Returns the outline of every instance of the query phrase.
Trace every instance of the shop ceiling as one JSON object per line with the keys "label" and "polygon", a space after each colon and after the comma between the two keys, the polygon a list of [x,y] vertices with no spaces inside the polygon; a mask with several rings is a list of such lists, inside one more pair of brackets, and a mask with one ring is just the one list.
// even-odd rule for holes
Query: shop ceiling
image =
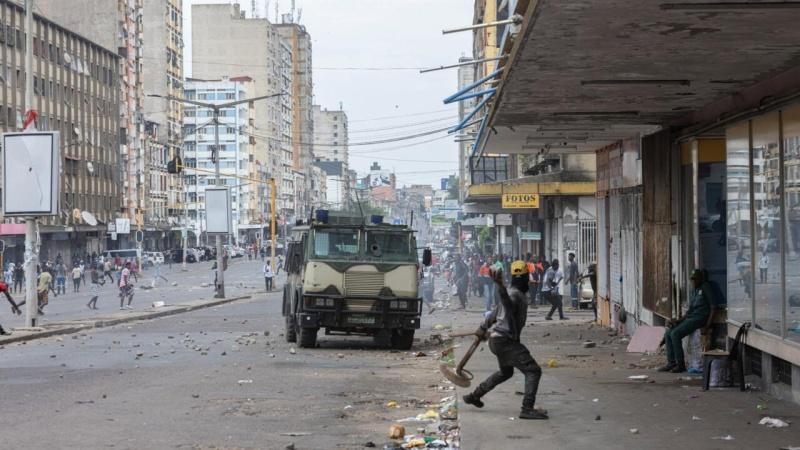
{"label": "shop ceiling", "polygon": [[485,135],[484,153],[524,153],[590,151],[620,139],[654,132],[664,126],[684,125],[693,112],[800,64],[800,1],[768,2],[749,1],[673,2],[646,0],[539,0],[530,2],[521,33],[512,49],[500,86],[499,100],[490,113],[490,128]]}

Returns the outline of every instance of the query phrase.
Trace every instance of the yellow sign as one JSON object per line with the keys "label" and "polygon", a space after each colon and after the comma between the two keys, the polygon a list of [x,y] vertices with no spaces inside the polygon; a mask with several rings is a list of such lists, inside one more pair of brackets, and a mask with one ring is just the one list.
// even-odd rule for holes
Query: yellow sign
{"label": "yellow sign", "polygon": [[539,208],[539,194],[502,194],[502,208],[506,209]]}

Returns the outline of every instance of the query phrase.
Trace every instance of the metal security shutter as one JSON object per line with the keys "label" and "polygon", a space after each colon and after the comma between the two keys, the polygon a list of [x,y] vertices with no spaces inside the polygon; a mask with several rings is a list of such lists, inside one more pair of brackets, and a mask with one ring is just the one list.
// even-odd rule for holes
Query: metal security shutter
{"label": "metal security shutter", "polygon": [[611,243],[609,250],[609,284],[610,300],[616,304],[621,304],[622,300],[622,291],[620,281],[622,274],[621,233],[620,225],[621,217],[621,201],[620,197],[616,195],[609,196],[609,221],[610,225],[609,236]]}

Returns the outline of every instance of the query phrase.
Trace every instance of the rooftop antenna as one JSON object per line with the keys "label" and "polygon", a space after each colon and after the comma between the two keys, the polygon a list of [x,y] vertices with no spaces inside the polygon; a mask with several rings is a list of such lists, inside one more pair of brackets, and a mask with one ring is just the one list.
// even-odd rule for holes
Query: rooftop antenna
{"label": "rooftop antenna", "polygon": [[279,0],[276,0],[275,7],[275,12],[274,23],[279,23]]}
{"label": "rooftop antenna", "polygon": [[296,23],[299,24],[301,20],[302,14],[302,8],[298,8],[297,15]]}
{"label": "rooftop antenna", "polygon": [[295,4],[295,0],[291,0],[290,18],[290,22],[292,23],[294,22]]}

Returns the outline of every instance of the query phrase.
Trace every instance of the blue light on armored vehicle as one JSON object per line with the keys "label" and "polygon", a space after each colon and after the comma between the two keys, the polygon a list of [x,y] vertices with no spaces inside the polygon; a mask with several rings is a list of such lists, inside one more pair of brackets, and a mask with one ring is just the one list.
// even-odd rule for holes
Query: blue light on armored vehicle
{"label": "blue light on armored vehicle", "polygon": [[381,215],[372,215],[371,218],[371,223],[377,225],[383,223],[383,216]]}
{"label": "blue light on armored vehicle", "polygon": [[324,223],[328,223],[329,217],[329,210],[319,209],[315,211],[316,219],[319,222]]}

